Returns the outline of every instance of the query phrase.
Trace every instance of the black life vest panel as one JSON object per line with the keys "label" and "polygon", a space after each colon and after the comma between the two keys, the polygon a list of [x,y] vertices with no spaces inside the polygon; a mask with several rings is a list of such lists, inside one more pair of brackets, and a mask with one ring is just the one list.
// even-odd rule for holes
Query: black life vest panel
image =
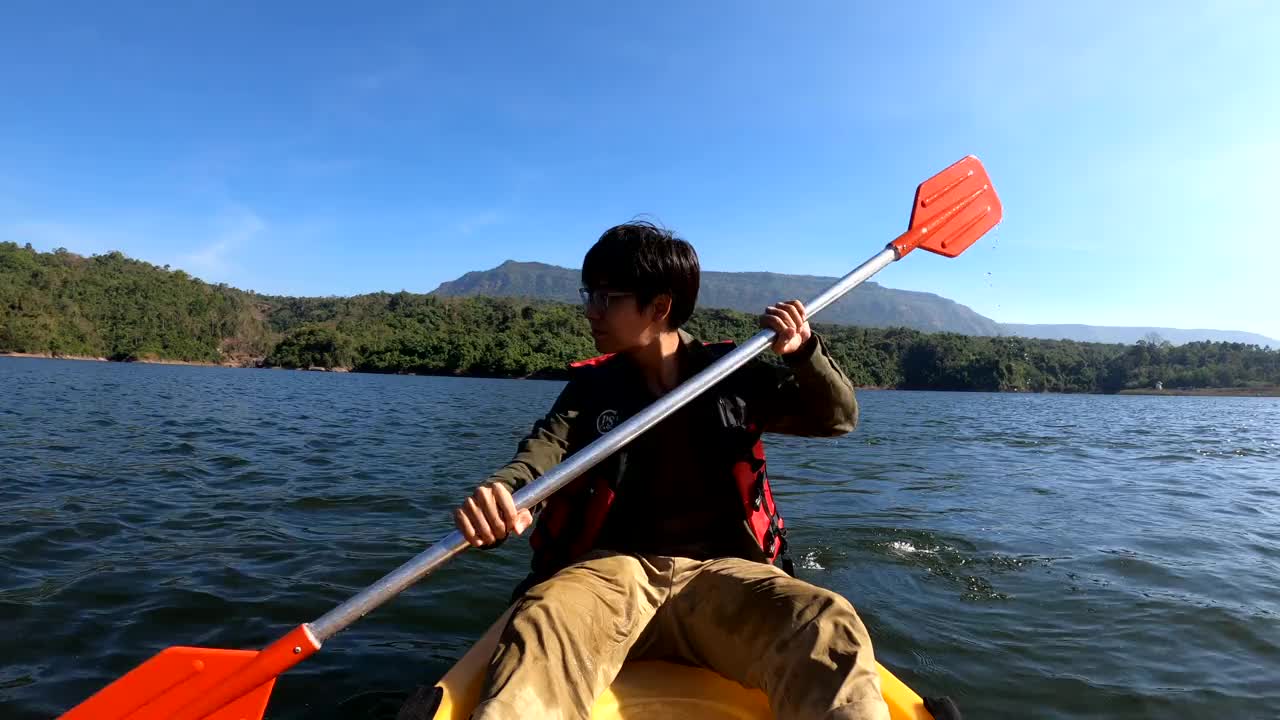
{"label": "black life vest panel", "polygon": [[[773,563],[786,546],[786,527],[774,500],[767,475],[765,451],[761,439],[762,431],[731,375],[690,403],[699,403],[716,442],[707,442],[707,451],[716,454],[710,467],[723,467],[725,476],[731,476],[746,526],[755,540],[756,560]],[[546,578],[593,548],[603,527],[625,469],[626,447],[604,460],[550,498],[542,509],[529,540],[534,550],[533,575]],[[578,395],[583,403],[571,432],[568,454],[575,453],[644,407],[644,400],[624,396],[621,389],[634,388],[634,379],[621,377],[621,358],[605,355],[571,364],[570,383],[580,383]],[[693,346],[700,369],[734,349],[732,342]],[[654,507],[651,512],[664,513],[666,508]]]}

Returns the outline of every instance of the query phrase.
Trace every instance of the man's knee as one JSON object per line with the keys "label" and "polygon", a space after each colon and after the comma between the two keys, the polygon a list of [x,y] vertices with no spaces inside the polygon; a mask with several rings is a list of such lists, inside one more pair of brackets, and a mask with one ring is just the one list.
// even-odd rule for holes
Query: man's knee
{"label": "man's knee", "polygon": [[836,592],[805,584],[803,587],[792,586],[787,594],[785,619],[780,619],[784,625],[777,637],[775,651],[786,656],[800,653],[807,656],[815,652],[858,655],[870,650],[868,631],[850,601]]}
{"label": "man's knee", "polygon": [[862,620],[849,600],[836,592],[820,588],[811,599],[815,622],[830,628],[852,638],[860,644],[864,644],[868,634]]}
{"label": "man's knee", "polygon": [[556,576],[529,589],[517,602],[513,612],[513,620],[520,623],[551,624],[562,626],[586,619],[608,607],[600,592],[582,584],[571,577]]}
{"label": "man's knee", "polygon": [[644,605],[635,588],[637,581],[628,570],[625,559],[609,558],[593,565],[567,568],[549,579],[530,588],[515,605],[512,624],[519,629],[536,628],[541,632],[550,631],[563,637],[567,643],[574,638],[592,642],[623,642],[633,634],[644,613]]}
{"label": "man's knee", "polygon": [[850,601],[842,595],[828,589],[815,587],[809,595],[808,602],[811,611],[815,617],[826,618],[855,623],[861,626],[861,621]]}

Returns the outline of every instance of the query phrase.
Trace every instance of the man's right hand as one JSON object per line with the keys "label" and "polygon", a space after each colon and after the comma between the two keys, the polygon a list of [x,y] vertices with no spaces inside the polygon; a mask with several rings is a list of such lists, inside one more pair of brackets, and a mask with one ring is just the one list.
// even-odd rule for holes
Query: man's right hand
{"label": "man's right hand", "polygon": [[505,539],[512,530],[521,535],[532,523],[532,514],[528,509],[517,511],[511,494],[504,484],[498,483],[488,483],[478,488],[454,513],[456,527],[473,547],[491,546]]}

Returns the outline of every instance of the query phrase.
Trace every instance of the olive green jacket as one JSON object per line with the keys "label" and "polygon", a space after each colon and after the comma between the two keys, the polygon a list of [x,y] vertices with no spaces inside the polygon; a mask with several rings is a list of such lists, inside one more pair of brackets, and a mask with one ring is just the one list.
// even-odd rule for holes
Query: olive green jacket
{"label": "olive green jacket", "polygon": [[[833,437],[853,431],[858,419],[858,408],[852,384],[835,362],[821,337],[815,332],[810,341],[799,349],[782,357],[783,365],[779,367],[758,358],[721,382],[733,382],[743,388],[765,432],[814,437]],[[576,423],[597,421],[594,417],[581,417],[584,406],[599,404],[583,396],[582,390],[572,377],[548,413],[536,422],[528,436],[521,441],[513,459],[489,478],[486,483],[501,483],[514,492],[547,472],[572,452],[578,451],[572,439],[583,434],[574,432]],[[681,329],[682,350],[694,361],[686,364],[694,372],[702,367],[703,345]]]}

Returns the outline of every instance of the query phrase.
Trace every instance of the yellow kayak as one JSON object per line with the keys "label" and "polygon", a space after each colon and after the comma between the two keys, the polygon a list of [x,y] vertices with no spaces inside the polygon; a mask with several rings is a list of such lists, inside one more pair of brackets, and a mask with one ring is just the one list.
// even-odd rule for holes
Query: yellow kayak
{"label": "yellow kayak", "polygon": [[[610,688],[597,699],[591,717],[603,720],[644,720],[773,720],[764,692],[747,688],[705,669],[658,661],[633,661],[626,664]],[[413,711],[402,710],[401,717],[429,717],[435,720],[467,720],[478,700],[486,667],[507,619],[505,613],[437,684],[429,697],[411,699]],[[884,695],[892,720],[935,720],[925,708],[922,698],[882,666],[878,666]]]}

